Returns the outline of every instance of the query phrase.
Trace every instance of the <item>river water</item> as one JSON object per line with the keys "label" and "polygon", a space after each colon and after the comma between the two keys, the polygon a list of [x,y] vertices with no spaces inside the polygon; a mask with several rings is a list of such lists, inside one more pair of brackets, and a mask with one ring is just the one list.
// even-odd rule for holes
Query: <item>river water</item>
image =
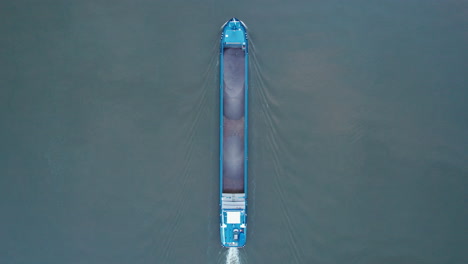
{"label": "river water", "polygon": [[[468,111],[467,1],[398,0],[394,1],[204,1],[98,1],[18,1],[0,2],[0,263],[233,263],[405,263],[412,264],[467,263]],[[233,15],[246,22],[250,33],[249,228],[246,248],[229,252],[220,246],[218,211],[219,128],[218,53],[220,26]]]}

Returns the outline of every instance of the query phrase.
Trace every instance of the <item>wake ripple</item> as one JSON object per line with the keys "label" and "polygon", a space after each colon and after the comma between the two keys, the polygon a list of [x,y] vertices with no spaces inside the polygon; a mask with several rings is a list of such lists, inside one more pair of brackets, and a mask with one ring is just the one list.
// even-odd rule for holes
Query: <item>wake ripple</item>
{"label": "wake ripple", "polygon": [[281,224],[284,229],[286,245],[291,253],[291,263],[303,263],[303,253],[301,248],[297,241],[297,235],[292,227],[295,226],[295,222],[290,216],[286,195],[283,185],[283,178],[289,173],[283,166],[281,161],[283,157],[287,157],[290,149],[283,138],[282,140],[280,129],[281,126],[279,117],[276,113],[280,112],[279,108],[280,106],[279,98],[275,92],[275,85],[268,73],[263,71],[264,68],[261,62],[261,54],[258,52],[251,34],[249,44],[250,54],[251,86],[252,98],[258,100],[254,104],[259,107],[257,114],[260,115],[256,118],[257,122],[262,122],[266,129],[263,137],[266,141],[265,152],[268,153],[269,167],[273,170],[272,179],[274,191],[278,198],[278,205],[280,209],[282,222]]}

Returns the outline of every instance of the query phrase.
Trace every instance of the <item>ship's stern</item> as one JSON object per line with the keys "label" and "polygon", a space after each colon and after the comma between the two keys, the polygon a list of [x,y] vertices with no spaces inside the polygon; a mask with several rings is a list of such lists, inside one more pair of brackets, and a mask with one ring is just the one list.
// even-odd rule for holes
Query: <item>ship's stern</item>
{"label": "ship's stern", "polygon": [[244,247],[246,242],[247,224],[246,203],[244,194],[229,194],[223,193],[222,199],[220,219],[220,226],[221,242],[224,247]]}

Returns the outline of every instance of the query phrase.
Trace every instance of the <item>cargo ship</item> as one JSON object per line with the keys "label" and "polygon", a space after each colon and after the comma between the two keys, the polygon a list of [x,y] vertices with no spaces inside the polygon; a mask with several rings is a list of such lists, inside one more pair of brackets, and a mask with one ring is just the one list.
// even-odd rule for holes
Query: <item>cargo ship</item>
{"label": "cargo ship", "polygon": [[247,185],[248,137],[248,42],[247,29],[244,23],[236,18],[232,18],[223,25],[220,46],[220,173],[220,228],[221,244],[225,247],[244,247],[246,242],[247,226]]}

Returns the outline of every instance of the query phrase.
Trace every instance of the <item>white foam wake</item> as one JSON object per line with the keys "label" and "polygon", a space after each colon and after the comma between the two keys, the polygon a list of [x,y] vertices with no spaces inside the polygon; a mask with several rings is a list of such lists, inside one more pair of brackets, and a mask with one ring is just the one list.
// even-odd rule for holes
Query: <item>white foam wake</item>
{"label": "white foam wake", "polygon": [[226,257],[226,264],[240,264],[240,257],[238,248],[229,248]]}

